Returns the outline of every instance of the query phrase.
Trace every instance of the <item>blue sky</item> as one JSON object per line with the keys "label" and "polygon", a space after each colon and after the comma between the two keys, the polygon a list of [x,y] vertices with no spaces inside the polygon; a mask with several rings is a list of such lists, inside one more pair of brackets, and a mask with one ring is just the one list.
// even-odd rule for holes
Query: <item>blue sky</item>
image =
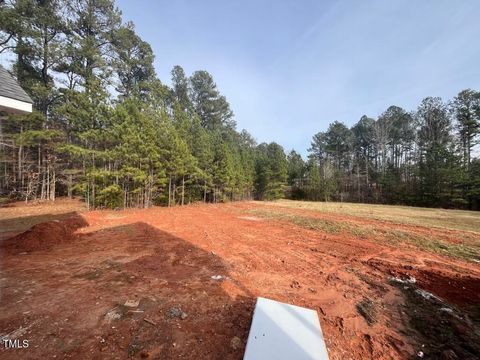
{"label": "blue sky", "polygon": [[480,89],[480,1],[425,0],[317,1],[311,0],[291,1],[163,0],[121,0],[116,2],[122,11],[124,20],[132,20],[140,36],[151,44],[156,56],[155,66],[160,79],[170,85],[170,71],[174,65],[181,65],[189,75],[196,70],[208,70],[213,76],[219,89],[227,98],[234,112],[239,129],[245,128],[260,142],[276,141],[289,150],[293,148],[305,154],[315,133],[326,129],[335,119],[352,126],[364,113],[375,118],[390,105],[396,105],[412,111],[425,96],[441,96],[446,101],[465,88]]}

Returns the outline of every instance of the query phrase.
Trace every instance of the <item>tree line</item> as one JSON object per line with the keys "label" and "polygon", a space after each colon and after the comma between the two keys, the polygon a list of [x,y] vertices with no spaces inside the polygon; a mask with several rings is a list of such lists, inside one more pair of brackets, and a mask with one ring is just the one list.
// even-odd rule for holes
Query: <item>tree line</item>
{"label": "tree line", "polygon": [[14,59],[12,71],[19,83],[33,99],[35,110],[31,115],[4,117],[1,132],[1,170],[0,180],[2,195],[22,199],[53,199],[57,196],[81,195],[90,207],[148,207],[154,204],[183,204],[195,201],[214,202],[254,198],[270,199],[281,195],[286,181],[286,158],[282,147],[274,143],[257,145],[248,131],[237,131],[233,113],[227,100],[219,91],[212,76],[206,71],[196,71],[189,77],[179,65],[172,69],[171,87],[163,84],[156,75],[153,64],[154,56],[151,46],[137,35],[133,23],[122,21],[121,14],[112,0],[17,0],[0,2],[0,52],[10,53]]}
{"label": "tree line", "polygon": [[414,113],[392,106],[376,119],[364,116],[351,128],[340,122],[333,122],[326,131],[315,135],[306,161],[295,150],[286,155],[283,148],[274,142],[258,144],[246,130],[238,131],[233,113],[227,100],[219,91],[211,74],[201,69],[188,76],[180,65],[171,70],[171,85],[167,86],[157,77],[153,64],[155,57],[149,44],[137,34],[133,23],[124,21],[113,0],[9,0],[0,2],[0,51],[13,59],[11,70],[17,80],[34,101],[34,113],[27,115],[3,116],[0,129],[0,196],[27,200],[53,200],[58,196],[82,196],[90,208],[105,207],[113,208],[184,204],[198,201],[218,202],[253,198],[267,200],[288,196],[296,199],[349,201],[471,208],[478,208],[480,195],[480,162],[474,151],[479,135],[480,97],[478,91],[464,90],[447,105],[437,98],[425,98]]}
{"label": "tree line", "polygon": [[300,155],[294,151],[288,153],[288,180],[291,187],[291,196],[298,199],[379,203],[436,207],[480,209],[480,161],[474,147],[479,143],[480,125],[480,91],[464,90],[446,104],[438,97],[428,97],[423,99],[416,110],[409,112],[397,106],[391,106],[376,119],[364,116],[350,128],[338,121],[331,123],[327,130],[313,135],[308,161],[304,162]]}

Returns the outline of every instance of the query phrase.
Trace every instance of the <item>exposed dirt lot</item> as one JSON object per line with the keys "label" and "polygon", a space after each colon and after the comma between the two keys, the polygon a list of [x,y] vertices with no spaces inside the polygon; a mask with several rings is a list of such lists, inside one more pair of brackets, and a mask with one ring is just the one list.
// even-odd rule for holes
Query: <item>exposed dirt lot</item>
{"label": "exposed dirt lot", "polygon": [[[366,215],[298,208],[293,205],[249,202],[218,205],[195,205],[182,207],[87,212],[78,201],[61,200],[53,204],[31,205],[16,204],[0,210],[1,266],[0,335],[30,341],[27,349],[0,349],[1,359],[36,358],[111,359],[139,358],[162,359],[242,359],[256,297],[261,296],[317,310],[331,359],[405,359],[422,357],[426,359],[477,359],[480,352],[480,225],[469,219],[467,231],[456,226],[425,227],[408,221],[375,219]],[[131,307],[125,306],[126,300],[133,300]]]}

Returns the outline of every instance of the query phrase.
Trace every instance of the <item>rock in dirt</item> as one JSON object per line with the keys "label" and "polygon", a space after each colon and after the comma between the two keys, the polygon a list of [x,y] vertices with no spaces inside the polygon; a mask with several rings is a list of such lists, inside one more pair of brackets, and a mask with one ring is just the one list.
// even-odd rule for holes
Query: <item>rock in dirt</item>
{"label": "rock in dirt", "polygon": [[439,298],[433,294],[425,290],[421,289],[416,289],[415,292],[423,297],[424,299],[429,300],[434,299],[438,301],[442,302],[440,298]]}
{"label": "rock in dirt", "polygon": [[243,343],[241,339],[238,337],[236,336],[232,338],[230,342],[230,345],[232,349],[237,350],[243,347]]}
{"label": "rock in dirt", "polygon": [[179,318],[183,320],[187,318],[188,316],[188,314],[184,312],[179,308],[173,307],[167,311],[167,316],[171,318]]}
{"label": "rock in dirt", "polygon": [[115,307],[107,312],[105,315],[105,320],[110,323],[112,321],[120,319],[122,317],[122,313],[118,307]]}
{"label": "rock in dirt", "polygon": [[410,276],[411,277],[405,278],[407,279],[402,279],[398,277],[391,277],[388,279],[392,282],[394,282],[404,284],[414,284],[418,281],[415,278]]}
{"label": "rock in dirt", "polygon": [[302,287],[301,286],[299,282],[295,280],[293,281],[292,282],[290,286],[292,288],[298,289]]}
{"label": "rock in dirt", "polygon": [[137,299],[130,299],[126,301],[124,305],[125,306],[130,308],[134,308],[138,307],[139,303],[139,300]]}
{"label": "rock in dirt", "polygon": [[150,353],[144,350],[140,353],[140,357],[143,358],[148,358],[150,357]]}

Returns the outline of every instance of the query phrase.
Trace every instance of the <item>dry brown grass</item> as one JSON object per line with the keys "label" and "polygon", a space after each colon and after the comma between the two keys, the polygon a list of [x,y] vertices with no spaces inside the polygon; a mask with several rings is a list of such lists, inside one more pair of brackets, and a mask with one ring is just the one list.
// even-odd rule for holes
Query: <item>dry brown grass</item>
{"label": "dry brown grass", "polygon": [[[340,207],[338,203],[326,204],[286,201],[280,201],[267,204],[280,205],[276,207],[270,207],[248,210],[248,213],[264,219],[285,221],[303,228],[331,234],[344,233],[362,240],[366,240],[397,247],[403,244],[409,244],[425,251],[463,260],[480,262],[480,232],[476,232],[471,229],[479,226],[471,226],[468,231],[454,229],[461,241],[451,243],[447,238],[451,228],[440,219],[436,227],[440,229],[436,233],[420,232],[410,229],[399,228],[395,223],[405,224],[412,224],[412,217],[396,215],[396,220],[387,226],[364,223],[339,219],[326,218],[303,215],[282,211],[281,206],[286,206],[292,208],[314,209],[320,213],[325,212],[334,213],[342,215],[352,215],[348,206],[358,204],[350,204]],[[401,212],[393,206],[385,207],[380,220],[385,220],[389,215],[386,210],[400,214]],[[317,210],[315,206],[321,207],[326,205],[330,207],[330,211]],[[436,226],[426,225],[424,220],[423,224],[413,223],[413,225],[421,225],[427,228]],[[375,220],[375,217],[359,215],[361,217]],[[367,207],[372,205],[359,205]],[[434,211],[433,209],[420,209]]]}
{"label": "dry brown grass", "polygon": [[279,200],[274,202],[265,202],[264,204],[331,213],[355,216],[368,219],[385,220],[400,223],[457,230],[471,231],[480,233],[480,212],[460,210],[451,210],[389,205],[358,204],[350,203],[328,202],[314,202],[283,200]]}

